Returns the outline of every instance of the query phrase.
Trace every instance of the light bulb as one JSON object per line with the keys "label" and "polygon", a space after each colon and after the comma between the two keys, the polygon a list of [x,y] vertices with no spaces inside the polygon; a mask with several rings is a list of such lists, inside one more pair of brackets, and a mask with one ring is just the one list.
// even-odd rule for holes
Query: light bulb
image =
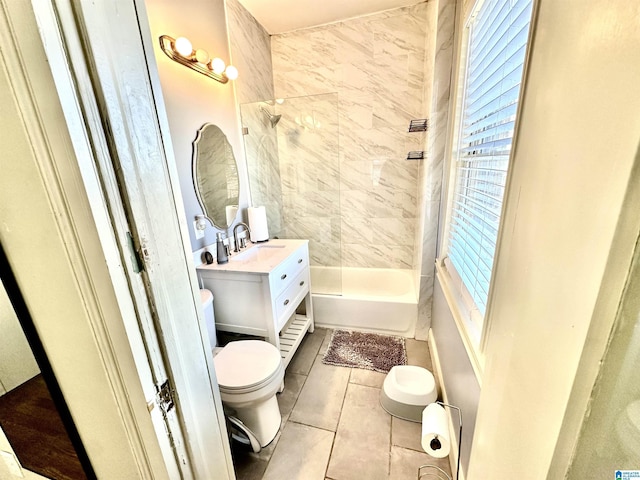
{"label": "light bulb", "polygon": [[193,52],[193,48],[191,42],[185,37],[180,37],[175,40],[174,45],[174,50],[179,54],[184,57],[190,57]]}
{"label": "light bulb", "polygon": [[225,69],[225,74],[230,80],[234,80],[238,78],[238,71],[236,67],[230,65]]}
{"label": "light bulb", "polygon": [[222,59],[218,58],[214,58],[210,63],[210,68],[214,73],[218,74],[222,74],[224,71],[226,66],[224,61]]}
{"label": "light bulb", "polygon": [[278,104],[282,105],[285,101],[284,99],[280,98],[275,100],[277,104]]}
{"label": "light bulb", "polygon": [[203,49],[197,49],[195,53],[195,57],[197,61],[198,62],[204,65],[206,65],[209,61],[210,57],[207,51]]}

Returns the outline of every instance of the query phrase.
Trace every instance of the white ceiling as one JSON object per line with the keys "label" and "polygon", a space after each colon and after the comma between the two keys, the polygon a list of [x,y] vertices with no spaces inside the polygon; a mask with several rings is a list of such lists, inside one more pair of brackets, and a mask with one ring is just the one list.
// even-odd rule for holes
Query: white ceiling
{"label": "white ceiling", "polygon": [[270,34],[282,33],[298,29],[325,24],[395,8],[420,3],[421,0],[239,0],[242,5],[255,17]]}

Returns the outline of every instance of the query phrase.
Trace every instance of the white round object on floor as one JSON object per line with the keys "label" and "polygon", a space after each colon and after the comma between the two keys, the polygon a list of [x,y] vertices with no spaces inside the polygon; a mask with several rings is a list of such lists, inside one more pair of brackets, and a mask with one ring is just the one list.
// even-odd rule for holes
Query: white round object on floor
{"label": "white round object on floor", "polygon": [[391,415],[415,422],[420,422],[423,409],[429,404],[437,401],[437,391],[433,374],[426,369],[418,366],[400,365],[392,367],[384,381],[380,401],[383,408]]}

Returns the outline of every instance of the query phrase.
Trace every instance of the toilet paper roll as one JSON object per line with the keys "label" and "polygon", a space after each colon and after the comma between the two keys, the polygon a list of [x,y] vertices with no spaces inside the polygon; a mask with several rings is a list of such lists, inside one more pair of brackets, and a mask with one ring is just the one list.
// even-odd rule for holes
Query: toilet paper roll
{"label": "toilet paper roll", "polygon": [[439,404],[435,403],[431,403],[423,410],[422,417],[422,433],[421,442],[423,450],[433,457],[438,458],[446,457],[449,453],[450,449],[450,438],[447,411]]}
{"label": "toilet paper roll", "polygon": [[267,241],[269,238],[268,228],[267,223],[266,210],[264,206],[260,206],[256,207],[249,207],[247,213],[249,226],[251,231],[250,236],[252,242],[258,242]]}

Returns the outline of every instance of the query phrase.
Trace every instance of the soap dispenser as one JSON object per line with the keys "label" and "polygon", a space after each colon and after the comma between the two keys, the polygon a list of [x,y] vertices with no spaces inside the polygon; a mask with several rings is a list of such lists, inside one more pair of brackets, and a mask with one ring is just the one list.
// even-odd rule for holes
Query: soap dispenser
{"label": "soap dispenser", "polygon": [[223,241],[222,233],[218,232],[217,235],[217,264],[224,264],[228,262],[228,256],[226,248]]}

